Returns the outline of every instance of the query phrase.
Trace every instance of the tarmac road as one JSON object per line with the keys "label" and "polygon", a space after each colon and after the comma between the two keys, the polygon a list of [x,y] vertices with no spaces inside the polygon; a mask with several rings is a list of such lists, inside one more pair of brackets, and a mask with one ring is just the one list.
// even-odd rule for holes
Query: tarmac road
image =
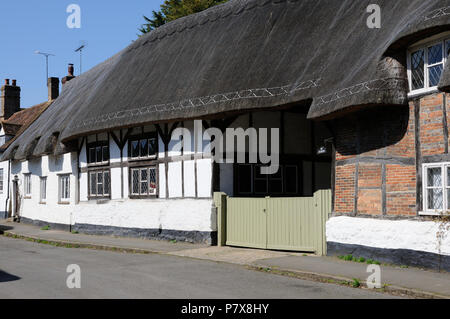
{"label": "tarmac road", "polygon": [[[366,298],[391,298],[390,296],[366,290],[357,289],[330,284],[324,284],[249,270],[241,266],[193,259],[182,257],[153,254],[145,255],[120,253],[82,249],[70,249],[53,247],[0,236],[0,298],[64,298],[113,298],[198,299],[216,299],[220,298],[233,299],[258,299],[349,298],[353,299]],[[79,265],[81,270],[81,289],[69,289],[66,283],[68,276],[67,267],[72,264]]]}

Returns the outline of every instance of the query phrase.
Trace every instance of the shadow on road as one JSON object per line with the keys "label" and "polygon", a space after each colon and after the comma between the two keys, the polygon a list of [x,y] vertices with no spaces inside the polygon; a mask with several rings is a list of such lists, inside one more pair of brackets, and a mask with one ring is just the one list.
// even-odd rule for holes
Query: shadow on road
{"label": "shadow on road", "polygon": [[20,280],[21,278],[5,272],[1,270],[0,271],[0,283],[4,282],[8,282]]}
{"label": "shadow on road", "polygon": [[0,225],[0,235],[3,235],[5,231],[11,230],[14,228],[9,226]]}

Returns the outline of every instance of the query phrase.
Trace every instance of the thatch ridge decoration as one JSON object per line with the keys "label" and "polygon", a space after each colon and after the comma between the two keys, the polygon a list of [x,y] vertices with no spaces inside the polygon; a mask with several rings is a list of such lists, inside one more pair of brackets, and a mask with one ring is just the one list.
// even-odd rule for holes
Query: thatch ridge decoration
{"label": "thatch ridge decoration", "polygon": [[221,93],[213,95],[188,99],[178,102],[154,105],[128,110],[120,111],[103,115],[99,117],[87,120],[81,123],[70,126],[74,128],[84,127],[114,119],[120,119],[142,115],[154,112],[166,112],[196,107],[205,107],[211,104],[235,100],[246,99],[273,97],[284,95],[288,96],[297,91],[321,86],[319,85],[320,79],[303,81],[299,84],[287,85],[279,87],[265,88],[249,89],[226,93]]}

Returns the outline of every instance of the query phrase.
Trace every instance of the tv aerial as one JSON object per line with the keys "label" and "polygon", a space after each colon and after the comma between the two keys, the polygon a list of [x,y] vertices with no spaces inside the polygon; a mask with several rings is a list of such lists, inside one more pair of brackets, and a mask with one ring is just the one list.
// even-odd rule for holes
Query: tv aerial
{"label": "tv aerial", "polygon": [[49,57],[52,56],[56,56],[53,54],[49,53],[45,53],[37,50],[37,51],[33,52],[36,54],[40,55],[45,56],[46,60],[46,82],[47,84],[47,80],[49,77]]}
{"label": "tv aerial", "polygon": [[75,49],[75,52],[79,52],[80,54],[80,76],[82,73],[82,56],[83,50],[87,47],[87,43],[84,41],[82,41],[77,49]]}

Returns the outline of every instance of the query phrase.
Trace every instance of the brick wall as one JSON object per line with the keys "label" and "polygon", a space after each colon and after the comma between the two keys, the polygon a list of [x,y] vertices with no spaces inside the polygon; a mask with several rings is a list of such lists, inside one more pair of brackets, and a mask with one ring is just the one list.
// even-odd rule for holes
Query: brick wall
{"label": "brick wall", "polygon": [[336,167],[336,176],[335,193],[340,195],[335,197],[335,210],[338,212],[350,212],[354,210],[355,192],[355,165],[348,165],[344,166],[340,166]]}
{"label": "brick wall", "polygon": [[443,93],[435,93],[410,101],[408,107],[391,106],[366,109],[335,120],[332,123],[336,137],[335,205],[333,210],[337,213],[353,215],[415,217],[422,208],[421,199],[422,187],[421,182],[422,164],[433,162],[450,162],[448,124],[450,120],[450,110],[449,103],[443,104],[449,99],[450,95],[445,98]]}
{"label": "brick wall", "polygon": [[439,154],[443,154],[445,150],[445,145],[443,121],[444,110],[443,109],[443,94],[436,94],[424,97],[420,101],[420,140],[422,156],[426,156]]}

